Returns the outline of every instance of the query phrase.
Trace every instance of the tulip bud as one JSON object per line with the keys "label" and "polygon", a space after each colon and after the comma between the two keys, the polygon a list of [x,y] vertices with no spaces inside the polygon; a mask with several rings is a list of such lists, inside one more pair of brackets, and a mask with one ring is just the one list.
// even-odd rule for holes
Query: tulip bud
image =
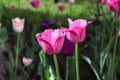
{"label": "tulip bud", "polygon": [[61,5],[57,8],[61,11],[64,11],[65,7],[64,5]]}
{"label": "tulip bud", "polygon": [[22,32],[24,28],[24,24],[25,20],[23,19],[21,19],[17,17],[18,18],[12,19],[13,30],[18,33],[21,33]]}
{"label": "tulip bud", "polygon": [[32,62],[32,59],[24,57],[23,57],[22,61],[25,66],[29,66]]}

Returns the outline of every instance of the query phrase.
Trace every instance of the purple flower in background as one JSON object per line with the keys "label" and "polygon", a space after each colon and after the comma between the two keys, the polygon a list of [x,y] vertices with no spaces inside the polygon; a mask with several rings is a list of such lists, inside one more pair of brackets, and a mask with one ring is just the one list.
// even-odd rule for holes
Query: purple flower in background
{"label": "purple flower in background", "polygon": [[72,56],[74,53],[75,47],[75,43],[72,42],[67,39],[64,41],[63,47],[61,52],[65,55],[68,56]]}
{"label": "purple flower in background", "polygon": [[61,26],[61,22],[59,21],[55,23],[57,27],[58,26]]}
{"label": "purple flower in background", "polygon": [[92,24],[95,25],[99,25],[100,24],[100,20],[98,19],[96,19],[92,21]]}
{"label": "purple flower in background", "polygon": [[32,0],[31,5],[32,7],[37,8],[39,7],[39,0]]}
{"label": "purple flower in background", "polygon": [[64,11],[65,7],[64,5],[61,5],[57,8],[61,11]]}
{"label": "purple flower in background", "polygon": [[38,80],[36,75],[33,75],[33,76],[27,79],[28,80]]}
{"label": "purple flower in background", "polygon": [[40,23],[40,27],[45,28],[43,29],[48,29],[49,28],[51,23],[49,19],[43,19]]}
{"label": "purple flower in background", "polygon": [[58,3],[60,1],[58,0],[54,0],[54,3]]}
{"label": "purple flower in background", "polygon": [[15,6],[11,6],[10,9],[11,10],[15,10]]}
{"label": "purple flower in background", "polygon": [[98,2],[100,2],[104,3],[106,0],[98,0]]}

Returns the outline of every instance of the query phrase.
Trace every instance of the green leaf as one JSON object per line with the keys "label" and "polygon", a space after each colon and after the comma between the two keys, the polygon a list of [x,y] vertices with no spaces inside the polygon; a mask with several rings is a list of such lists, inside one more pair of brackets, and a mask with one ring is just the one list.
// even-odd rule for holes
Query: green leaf
{"label": "green leaf", "polygon": [[101,79],[100,73],[97,67],[94,62],[91,61],[90,58],[87,57],[83,55],[80,56],[88,63],[95,74],[97,78],[97,80],[102,80],[102,77]]}
{"label": "green leaf", "polygon": [[8,30],[4,27],[2,28],[0,28],[0,43],[5,43],[8,38],[7,31]]}
{"label": "green leaf", "polygon": [[106,58],[107,60],[108,53],[105,51],[103,51],[100,55],[100,72],[102,73],[103,68],[105,64]]}

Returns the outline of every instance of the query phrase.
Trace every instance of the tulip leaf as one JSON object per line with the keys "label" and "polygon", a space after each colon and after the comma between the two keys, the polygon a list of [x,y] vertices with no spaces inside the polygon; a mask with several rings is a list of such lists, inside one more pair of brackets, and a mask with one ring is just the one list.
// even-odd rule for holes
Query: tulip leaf
{"label": "tulip leaf", "polygon": [[91,59],[83,55],[80,56],[90,65],[90,66],[96,76],[97,80],[102,80],[101,75],[100,77],[100,73],[97,67],[94,62],[90,60]]}
{"label": "tulip leaf", "polygon": [[100,55],[100,72],[102,73],[103,68],[108,55],[106,51],[103,51]]}
{"label": "tulip leaf", "polygon": [[5,43],[8,38],[7,34],[7,30],[4,26],[3,28],[0,28],[0,46],[4,48]]}

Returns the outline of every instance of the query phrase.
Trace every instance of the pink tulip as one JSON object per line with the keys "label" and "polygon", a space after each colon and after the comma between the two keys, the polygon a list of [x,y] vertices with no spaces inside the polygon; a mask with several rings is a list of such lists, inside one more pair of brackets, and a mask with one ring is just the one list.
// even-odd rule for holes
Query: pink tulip
{"label": "pink tulip", "polygon": [[10,9],[11,10],[15,10],[15,6],[11,6]]}
{"label": "pink tulip", "polygon": [[65,7],[64,5],[61,5],[57,8],[61,11],[64,11]]}
{"label": "pink tulip", "polygon": [[33,8],[38,8],[39,6],[39,0],[32,0],[31,5]]}
{"label": "pink tulip", "polygon": [[36,36],[38,42],[41,47],[47,54],[51,55],[57,53],[59,53],[61,51],[64,41],[64,37],[65,35],[62,30],[58,29],[56,30],[48,29],[46,30],[42,33],[37,33]]}
{"label": "pink tulip", "polygon": [[24,57],[23,57],[22,61],[25,66],[29,66],[32,62],[32,59]]}
{"label": "pink tulip", "polygon": [[109,10],[115,11],[116,13],[116,17],[119,18],[120,18],[120,0],[107,0],[107,2],[106,2]]}
{"label": "pink tulip", "polygon": [[18,33],[21,33],[22,32],[24,28],[24,24],[25,20],[23,19],[21,19],[17,17],[18,18],[12,19],[13,30]]}
{"label": "pink tulip", "polygon": [[71,41],[72,42],[81,42],[85,39],[86,35],[86,28],[88,24],[86,20],[82,19],[75,20],[74,22],[70,19],[68,19],[69,25],[69,29],[64,29],[66,28],[62,29],[65,30],[66,35],[67,39]]}

